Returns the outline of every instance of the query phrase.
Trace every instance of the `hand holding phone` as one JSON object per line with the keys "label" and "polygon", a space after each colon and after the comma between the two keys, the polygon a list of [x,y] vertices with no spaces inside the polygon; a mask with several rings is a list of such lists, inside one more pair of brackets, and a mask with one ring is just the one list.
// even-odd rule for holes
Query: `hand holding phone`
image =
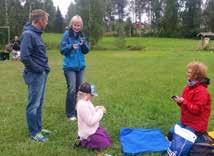
{"label": "hand holding phone", "polygon": [[171,98],[176,102],[178,103],[182,103],[184,100],[184,98],[179,96],[172,96]]}
{"label": "hand holding phone", "polygon": [[170,98],[172,98],[174,100],[178,97],[174,95]]}

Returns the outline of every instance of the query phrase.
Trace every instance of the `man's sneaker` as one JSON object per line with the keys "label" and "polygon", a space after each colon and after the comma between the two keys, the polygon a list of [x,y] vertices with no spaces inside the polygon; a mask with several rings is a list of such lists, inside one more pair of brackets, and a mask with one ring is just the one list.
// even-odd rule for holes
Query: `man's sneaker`
{"label": "man's sneaker", "polygon": [[34,136],[31,136],[32,139],[38,142],[45,142],[49,139],[47,138],[46,137],[41,134],[43,133],[38,133]]}
{"label": "man's sneaker", "polygon": [[69,119],[70,121],[74,121],[78,118],[74,117],[70,117]]}
{"label": "man's sneaker", "polygon": [[51,131],[46,129],[42,129],[41,131],[42,135],[47,136],[51,134],[53,132]]}

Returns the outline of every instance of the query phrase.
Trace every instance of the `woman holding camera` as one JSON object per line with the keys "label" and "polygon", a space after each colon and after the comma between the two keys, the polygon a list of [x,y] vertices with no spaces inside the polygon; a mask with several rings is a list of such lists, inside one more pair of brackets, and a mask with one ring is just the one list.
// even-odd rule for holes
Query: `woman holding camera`
{"label": "woman holding camera", "polygon": [[85,56],[83,56],[89,52],[89,47],[82,32],[81,31],[83,28],[83,23],[82,18],[78,15],[76,15],[71,18],[69,26],[69,29],[65,31],[62,38],[60,46],[60,51],[63,56],[64,56],[63,63],[63,68],[67,86],[66,106],[65,111],[66,109],[66,114],[69,120],[73,121],[76,120],[76,112],[75,108],[76,104],[76,98],[78,89],[83,80],[83,78],[84,70],[86,66],[85,61]]}

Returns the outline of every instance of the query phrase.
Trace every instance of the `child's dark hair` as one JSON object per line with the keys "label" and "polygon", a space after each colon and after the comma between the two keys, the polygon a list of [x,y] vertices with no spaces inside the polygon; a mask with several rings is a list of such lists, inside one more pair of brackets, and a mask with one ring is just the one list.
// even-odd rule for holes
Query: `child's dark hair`
{"label": "child's dark hair", "polygon": [[89,82],[85,82],[81,84],[79,88],[79,91],[85,93],[89,93],[90,95],[91,91],[91,84],[87,83]]}

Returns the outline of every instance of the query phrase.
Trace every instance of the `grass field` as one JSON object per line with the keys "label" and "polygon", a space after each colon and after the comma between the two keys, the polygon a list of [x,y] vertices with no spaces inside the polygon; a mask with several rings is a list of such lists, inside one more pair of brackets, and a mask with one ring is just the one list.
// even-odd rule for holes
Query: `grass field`
{"label": "grass field", "polygon": [[[108,112],[102,121],[102,125],[107,128],[113,139],[113,146],[105,152],[115,156],[122,156],[118,138],[120,128],[126,127],[160,128],[165,134],[175,122],[179,120],[179,108],[169,99],[173,95],[179,95],[186,81],[185,72],[185,67],[187,63],[193,60],[200,60],[207,64],[209,68],[209,77],[214,80],[214,53],[210,52],[198,51],[197,48],[199,43],[197,40],[157,38],[131,38],[127,39],[127,45],[142,45],[145,50],[139,51],[117,50],[114,38],[104,38],[98,45],[105,48],[105,51],[97,50],[92,51],[86,57],[87,63],[87,67],[84,80],[96,84],[97,89],[99,96],[94,99],[94,104],[102,104],[106,106]],[[93,156],[95,153],[82,149],[73,149],[72,146],[77,133],[77,128],[76,123],[67,121],[64,113],[64,109],[66,86],[61,65],[62,57],[57,49],[49,48],[48,52],[51,69],[48,80],[46,94],[45,102],[43,110],[43,127],[54,131],[54,134],[50,136],[49,141],[43,144],[34,142],[29,139],[27,129],[25,118],[25,111],[27,96],[27,89],[22,78],[22,72],[23,66],[20,62],[10,61],[0,62],[0,88],[0,156]],[[45,35],[45,42],[57,45],[60,39],[60,35],[53,37],[50,35]],[[212,114],[210,121],[209,130],[214,130],[214,119]],[[214,99],[214,86],[212,82],[209,89]]]}

